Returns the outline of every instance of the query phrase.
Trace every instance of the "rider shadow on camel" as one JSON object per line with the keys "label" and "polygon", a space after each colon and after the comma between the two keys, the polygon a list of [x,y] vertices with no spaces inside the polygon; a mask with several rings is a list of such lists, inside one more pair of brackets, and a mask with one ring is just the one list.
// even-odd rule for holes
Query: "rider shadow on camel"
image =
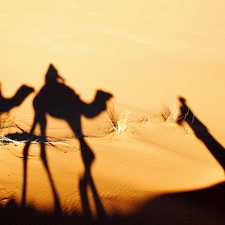
{"label": "rider shadow on camel", "polygon": [[[106,216],[105,212],[93,180],[91,172],[91,166],[95,158],[95,156],[93,152],[86,142],[82,133],[81,115],[90,118],[94,118],[106,109],[107,105],[106,104],[108,100],[112,97],[112,94],[105,92],[101,90],[97,90],[95,97],[92,103],[88,104],[82,101],[75,91],[66,85],[64,80],[58,73],[55,67],[51,63],[45,77],[45,84],[36,95],[33,101],[33,105],[35,116],[30,132],[30,136],[34,135],[34,130],[38,124],[40,127],[40,155],[51,185],[54,201],[54,206],[55,214],[60,215],[61,211],[60,201],[50,172],[47,160],[45,144],[46,138],[46,127],[47,123],[46,116],[49,115],[55,118],[61,119],[67,122],[74,134],[75,138],[77,138],[80,144],[81,154],[85,169],[83,175],[80,179],[79,184],[80,193],[84,215],[93,220],[91,213],[88,197],[88,185],[92,192],[98,216],[102,217]],[[23,151],[24,156],[23,159],[23,189],[21,206],[25,208],[26,202],[27,172],[28,150],[29,152],[30,141],[27,141]]]}

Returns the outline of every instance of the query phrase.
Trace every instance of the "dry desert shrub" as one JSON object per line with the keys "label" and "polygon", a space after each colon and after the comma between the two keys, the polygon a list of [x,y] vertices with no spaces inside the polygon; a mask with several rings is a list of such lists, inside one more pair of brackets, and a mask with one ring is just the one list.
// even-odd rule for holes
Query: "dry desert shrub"
{"label": "dry desert shrub", "polygon": [[2,132],[2,126],[1,113],[0,116],[0,145],[2,145],[3,141],[1,132],[2,134],[1,130]]}
{"label": "dry desert shrub", "polygon": [[160,112],[160,114],[164,121],[170,123],[176,123],[178,119],[179,111],[178,107],[176,106],[175,106],[171,109],[164,103],[162,103],[162,108]]}
{"label": "dry desert shrub", "polygon": [[3,145],[4,141],[5,138],[3,134],[3,130],[7,128],[9,125],[10,127],[9,123],[10,123],[9,119],[8,114],[0,114],[0,145]]}
{"label": "dry desert shrub", "polygon": [[7,143],[13,143],[12,139],[11,141],[7,136],[6,138],[8,131],[9,133],[10,128],[14,127],[16,126],[14,122],[10,117],[8,113],[5,113],[1,114],[0,112],[0,146],[2,146],[6,144]]}
{"label": "dry desert shrub", "polygon": [[[165,104],[163,102],[163,104],[162,108],[160,112],[161,116],[165,122],[171,123],[175,123],[181,119],[180,117],[179,119],[179,108],[176,106],[173,107],[172,110]],[[182,126],[184,130],[185,134],[192,135],[193,135],[194,132],[193,131],[189,126],[183,125]]]}
{"label": "dry desert shrub", "polygon": [[152,118],[150,116],[142,115],[139,121],[138,122],[140,123],[147,124],[152,122]]}
{"label": "dry desert shrub", "polygon": [[130,110],[126,109],[115,109],[115,107],[113,106],[109,106],[107,110],[108,118],[107,124],[106,127],[107,133],[111,134],[114,133],[131,133],[132,131],[131,123],[130,116],[131,118]]}

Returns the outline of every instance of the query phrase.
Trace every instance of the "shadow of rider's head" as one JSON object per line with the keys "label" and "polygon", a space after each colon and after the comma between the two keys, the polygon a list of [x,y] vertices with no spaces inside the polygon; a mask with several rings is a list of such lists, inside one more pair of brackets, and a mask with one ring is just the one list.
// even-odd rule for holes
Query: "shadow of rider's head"
{"label": "shadow of rider's head", "polygon": [[46,84],[55,83],[55,82],[64,83],[64,79],[58,74],[58,72],[55,67],[51,64],[50,65],[46,74],[45,80]]}

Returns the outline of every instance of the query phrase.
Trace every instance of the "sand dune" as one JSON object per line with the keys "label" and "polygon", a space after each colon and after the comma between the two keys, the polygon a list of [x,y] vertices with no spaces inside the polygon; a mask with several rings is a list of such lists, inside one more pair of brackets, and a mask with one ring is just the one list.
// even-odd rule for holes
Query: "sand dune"
{"label": "sand dune", "polygon": [[[224,1],[190,1],[186,2],[174,0],[167,3],[163,1],[99,1],[95,0],[69,1],[40,1],[35,3],[25,0],[18,2],[5,2],[0,9],[1,84],[0,116],[1,120],[1,145],[0,158],[2,172],[0,176],[0,224],[152,224],[183,225],[191,223],[198,225],[224,225],[225,195],[224,178],[225,158],[224,111],[225,53],[224,35],[225,30]],[[169,108],[174,120],[165,121],[161,114],[165,107]],[[118,127],[123,125],[122,132],[118,132]],[[109,120],[113,114],[115,120]]]}

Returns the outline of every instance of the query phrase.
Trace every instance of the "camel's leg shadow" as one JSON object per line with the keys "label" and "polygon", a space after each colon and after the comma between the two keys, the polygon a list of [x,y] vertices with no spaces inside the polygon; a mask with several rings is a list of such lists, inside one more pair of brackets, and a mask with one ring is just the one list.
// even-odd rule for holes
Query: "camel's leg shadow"
{"label": "camel's leg shadow", "polygon": [[[54,198],[54,208],[56,216],[61,214],[61,209],[60,202],[55,186],[54,187],[52,176],[50,172],[47,160],[45,145],[46,139],[46,120],[45,116],[41,116],[41,118],[39,114],[38,120],[36,116],[32,127],[30,132],[30,136],[32,136],[34,133],[35,128],[38,123],[40,124],[41,130],[40,146],[41,152],[40,156],[48,176]],[[23,175],[23,189],[21,205],[24,208],[26,205],[26,198],[27,178],[27,169],[28,153],[30,145],[30,140],[25,146],[23,152],[23,170],[24,168]]]}
{"label": "camel's leg shadow", "polygon": [[82,158],[84,163],[85,169],[83,177],[80,178],[79,185],[81,199],[83,211],[84,215],[89,217],[90,220],[93,220],[92,214],[91,212],[90,205],[88,197],[88,186],[89,186],[93,195],[93,197],[96,209],[98,219],[101,219],[106,218],[106,213],[94,183],[91,173],[91,165],[94,159],[94,155],[92,151],[86,142],[82,139],[80,141]]}

